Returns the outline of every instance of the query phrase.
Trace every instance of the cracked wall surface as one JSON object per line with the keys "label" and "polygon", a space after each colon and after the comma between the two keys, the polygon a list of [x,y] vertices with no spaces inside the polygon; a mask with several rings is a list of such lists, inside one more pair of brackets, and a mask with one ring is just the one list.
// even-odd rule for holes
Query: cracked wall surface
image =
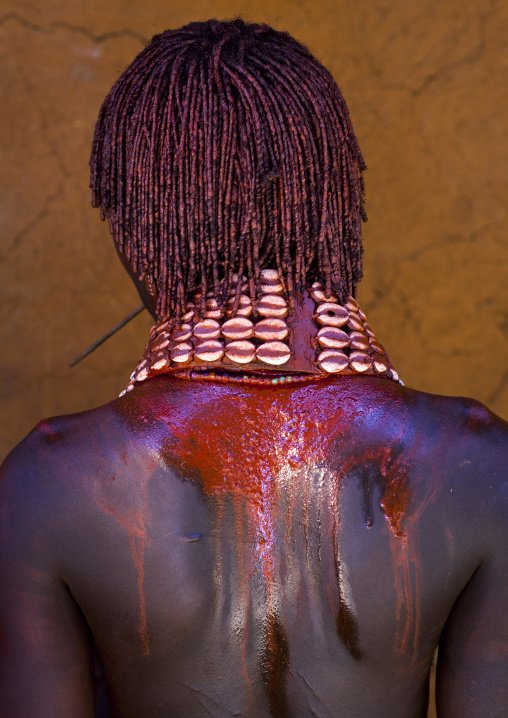
{"label": "cracked wall surface", "polygon": [[94,407],[113,398],[124,386],[144,346],[150,322],[145,313],[74,369],[67,368],[71,359],[140,303],[121,267],[106,228],[90,205],[88,158],[94,124],[102,100],[115,79],[154,33],[192,20],[242,15],[289,31],[309,46],[333,73],[344,93],[369,170],[366,175],[368,222],[365,226],[365,278],[358,295],[374,327],[408,385],[430,392],[476,397],[508,419],[508,331],[507,242],[508,152],[504,126],[508,107],[508,5],[498,2],[463,0],[371,0],[367,3],[342,0],[259,0],[256,4],[227,0],[107,2],[3,0],[0,22],[1,143],[0,191],[1,316],[3,328],[0,453],[5,454],[42,417]]}

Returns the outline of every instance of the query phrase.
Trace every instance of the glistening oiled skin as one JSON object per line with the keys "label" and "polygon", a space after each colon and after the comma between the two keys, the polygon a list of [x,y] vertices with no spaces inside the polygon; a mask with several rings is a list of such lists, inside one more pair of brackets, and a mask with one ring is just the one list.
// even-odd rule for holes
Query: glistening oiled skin
{"label": "glistening oiled skin", "polygon": [[2,573],[3,673],[0,709],[2,717],[79,718],[93,716],[91,629],[104,657],[114,714],[123,718],[236,716],[421,718],[426,712],[428,669],[440,634],[439,715],[449,718],[508,716],[508,556],[507,425],[474,401],[425,395],[376,377],[340,377],[321,382],[272,388],[185,381],[165,376],[147,382],[122,398],[94,411],[40,423],[4,464],[1,494],[3,531]]}

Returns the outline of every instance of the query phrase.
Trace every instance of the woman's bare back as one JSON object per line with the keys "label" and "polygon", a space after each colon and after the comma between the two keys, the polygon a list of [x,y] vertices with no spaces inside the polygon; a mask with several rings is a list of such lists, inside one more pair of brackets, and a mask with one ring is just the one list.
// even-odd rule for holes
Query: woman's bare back
{"label": "woman's bare back", "polygon": [[[5,562],[5,640],[41,659],[31,688],[11,665],[12,691],[23,690],[29,703],[37,699],[39,683],[53,698],[36,715],[92,716],[90,628],[104,660],[113,712],[122,717],[179,716],[381,716],[416,718],[426,714],[428,673],[435,647],[441,635],[439,676],[441,716],[507,716],[502,685],[495,680],[506,671],[508,637],[501,628],[508,593],[507,560],[501,542],[507,538],[506,460],[501,457],[507,426],[475,402],[425,395],[373,377],[345,377],[298,386],[269,388],[185,382],[162,376],[98,410],[46,422],[29,436],[6,465],[3,496],[9,542]],[[47,631],[53,646],[48,658]]]}

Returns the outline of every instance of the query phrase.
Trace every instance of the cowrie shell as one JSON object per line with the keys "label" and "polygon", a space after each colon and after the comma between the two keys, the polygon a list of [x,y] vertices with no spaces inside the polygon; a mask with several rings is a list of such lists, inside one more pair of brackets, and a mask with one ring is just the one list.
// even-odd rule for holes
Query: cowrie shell
{"label": "cowrie shell", "polygon": [[155,370],[159,370],[170,366],[170,361],[168,357],[163,357],[158,359],[151,365],[151,369],[155,371]]}
{"label": "cowrie shell", "polygon": [[170,356],[172,361],[178,363],[187,363],[192,358],[192,354],[193,350],[192,345],[188,342],[182,342],[177,344],[171,349]]}
{"label": "cowrie shell", "polygon": [[220,335],[221,329],[220,325],[216,320],[212,319],[206,319],[197,323],[194,327],[193,331],[196,338],[200,340],[217,339]]}
{"label": "cowrie shell", "polygon": [[374,351],[375,351],[381,354],[385,354],[383,348],[379,342],[376,339],[372,338],[370,340],[370,345]]}
{"label": "cowrie shell", "polygon": [[162,332],[167,328],[169,324],[169,320],[167,320],[162,323],[158,325],[156,325],[152,328],[152,332],[155,331],[158,335]]}
{"label": "cowrie shell", "polygon": [[205,306],[205,310],[204,314],[205,318],[214,319],[218,319],[222,317],[225,311],[219,307],[218,303],[215,298],[210,298],[206,300]]}
{"label": "cowrie shell", "polygon": [[186,311],[180,318],[181,322],[184,323],[189,322],[193,317],[195,312],[195,308],[193,303],[187,303],[186,307]]}
{"label": "cowrie shell", "polygon": [[368,354],[360,351],[352,351],[349,356],[349,361],[351,368],[358,372],[364,372],[370,369],[372,365],[372,361]]}
{"label": "cowrie shell", "polygon": [[188,340],[192,334],[192,325],[184,323],[182,324],[174,330],[171,337],[173,341],[177,342],[184,341]]}
{"label": "cowrie shell", "polygon": [[271,317],[258,321],[254,327],[254,336],[259,339],[266,341],[281,340],[285,339],[289,335],[289,330],[285,322],[281,319]]}
{"label": "cowrie shell", "polygon": [[350,297],[349,297],[345,305],[343,305],[349,310],[357,313],[360,308],[358,304],[354,298]]}
{"label": "cowrie shell", "polygon": [[347,324],[348,328],[353,331],[362,332],[363,330],[363,324],[357,315],[353,315],[355,314],[351,312],[349,314],[349,320]]}
{"label": "cowrie shell", "polygon": [[325,302],[317,306],[316,313],[317,311],[316,318],[319,323],[323,325],[330,326],[341,327],[348,323],[349,319],[349,314],[345,308],[338,304],[330,302]]}
{"label": "cowrie shell", "polygon": [[350,338],[351,342],[350,346],[352,350],[368,351],[369,347],[369,341],[367,336],[363,332],[357,331],[352,331],[350,334]]}
{"label": "cowrie shell", "polygon": [[250,341],[244,340],[237,341],[234,341],[228,344],[225,351],[227,357],[235,363],[244,364],[251,362],[255,356],[255,346]]}
{"label": "cowrie shell", "polygon": [[399,383],[403,384],[398,374],[395,369],[391,368],[390,369],[391,378],[395,381],[399,382]]}
{"label": "cowrie shell", "polygon": [[289,360],[291,353],[287,345],[280,341],[271,341],[259,346],[256,351],[256,358],[265,363],[272,365],[281,365],[285,363]]}
{"label": "cowrie shell", "polygon": [[262,284],[260,287],[261,293],[266,294],[282,294],[284,289],[282,284],[278,283],[271,283],[269,284]]}
{"label": "cowrie shell", "polygon": [[150,365],[153,365],[154,362],[157,361],[162,358],[168,356],[168,352],[169,351],[164,348],[157,348],[157,350],[153,352],[150,358]]}
{"label": "cowrie shell", "polygon": [[310,289],[310,296],[316,303],[321,302],[338,302],[337,298],[333,295],[327,297],[323,289]]}
{"label": "cowrie shell", "polygon": [[262,299],[257,302],[256,307],[258,311],[262,316],[269,317],[277,317],[282,318],[288,315],[288,311],[286,301],[280,296],[272,294],[266,294]]}
{"label": "cowrie shell", "polygon": [[384,355],[378,353],[374,353],[372,357],[373,364],[374,370],[378,373],[382,374],[387,372],[388,368],[388,363]]}
{"label": "cowrie shell", "polygon": [[247,339],[254,335],[254,326],[252,322],[245,317],[237,316],[225,322],[222,326],[222,333],[224,337],[234,340]]}
{"label": "cowrie shell", "polygon": [[375,338],[375,334],[370,324],[366,321],[364,321],[363,324],[364,331],[371,337]]}
{"label": "cowrie shell", "polygon": [[265,269],[260,271],[261,287],[261,292],[265,294],[281,294],[283,291],[283,287],[277,270],[273,269]]}
{"label": "cowrie shell", "polygon": [[221,359],[224,354],[224,349],[223,345],[220,341],[211,339],[200,343],[196,346],[194,356],[201,361],[213,362]]}
{"label": "cowrie shell", "polygon": [[348,358],[341,350],[327,349],[320,353],[317,359],[319,366],[328,373],[338,373],[344,370],[348,367]]}
{"label": "cowrie shell", "polygon": [[140,371],[136,372],[133,378],[134,381],[138,381],[139,382],[143,381],[148,378],[150,372],[146,369],[141,369]]}
{"label": "cowrie shell", "polygon": [[324,326],[317,332],[317,338],[320,345],[327,348],[337,348],[342,349],[350,345],[350,339],[349,335],[338,327],[330,326]]}
{"label": "cowrie shell", "polygon": [[[237,310],[235,313],[235,316],[248,316],[253,312],[252,302],[249,296],[242,293],[239,298],[239,302]],[[235,300],[234,296],[227,301],[226,307],[227,315],[231,315],[233,310]]]}
{"label": "cowrie shell", "polygon": [[260,278],[263,283],[279,282],[279,272],[275,269],[271,269],[267,268],[260,271]]}
{"label": "cowrie shell", "polygon": [[166,347],[170,342],[170,335],[164,331],[159,335],[150,348],[151,352],[156,352]]}
{"label": "cowrie shell", "polygon": [[320,282],[314,282],[311,286],[309,293],[315,302],[327,302],[325,301],[334,302],[338,302],[337,298],[332,295],[326,298],[325,290]]}

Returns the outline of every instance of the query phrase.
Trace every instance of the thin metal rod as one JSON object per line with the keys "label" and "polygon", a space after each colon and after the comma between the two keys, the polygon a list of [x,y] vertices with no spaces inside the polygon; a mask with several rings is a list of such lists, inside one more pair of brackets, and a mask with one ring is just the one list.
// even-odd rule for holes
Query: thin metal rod
{"label": "thin metal rod", "polygon": [[122,320],[116,325],[97,340],[90,346],[76,357],[69,363],[69,367],[73,367],[79,362],[86,357],[106,341],[110,337],[121,329],[145,309],[146,309],[145,305],[141,305]]}

